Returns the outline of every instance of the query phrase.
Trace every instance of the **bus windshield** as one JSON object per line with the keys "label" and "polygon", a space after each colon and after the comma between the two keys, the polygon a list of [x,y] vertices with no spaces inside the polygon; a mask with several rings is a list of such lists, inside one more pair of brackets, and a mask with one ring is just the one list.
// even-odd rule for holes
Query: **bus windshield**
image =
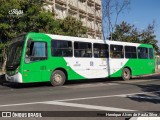
{"label": "bus windshield", "polygon": [[24,42],[21,38],[21,40],[13,43],[9,46],[9,49],[7,59],[7,65],[6,63],[7,68],[10,68],[11,66],[11,69],[14,69],[20,65],[20,62],[23,48],[24,44]]}

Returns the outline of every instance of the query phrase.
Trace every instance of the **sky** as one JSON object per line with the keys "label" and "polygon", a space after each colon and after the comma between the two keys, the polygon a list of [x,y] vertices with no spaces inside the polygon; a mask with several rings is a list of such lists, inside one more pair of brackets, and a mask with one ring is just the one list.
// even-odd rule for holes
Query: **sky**
{"label": "sky", "polygon": [[[140,31],[146,28],[147,28],[148,25],[153,22],[154,19],[156,23],[155,31],[156,39],[157,41],[158,39],[158,45],[160,48],[160,0],[130,0],[130,7],[129,7],[130,9],[121,14],[118,19],[118,23],[122,23],[120,22],[125,21],[130,24],[135,25],[135,27],[137,27]],[[104,1],[106,0],[102,0]],[[118,0],[120,1],[122,0]],[[103,5],[103,2],[102,3]]]}

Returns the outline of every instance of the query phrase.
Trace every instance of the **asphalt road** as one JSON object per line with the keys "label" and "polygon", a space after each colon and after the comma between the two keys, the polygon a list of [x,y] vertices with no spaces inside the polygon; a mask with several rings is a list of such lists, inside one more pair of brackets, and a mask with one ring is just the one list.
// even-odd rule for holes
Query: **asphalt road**
{"label": "asphalt road", "polygon": [[[108,120],[106,119],[113,120],[125,120],[125,117],[118,118],[108,117],[100,117],[104,115],[103,111],[114,111],[119,112],[126,111],[130,112],[139,111],[160,111],[160,74],[156,74],[148,77],[138,78],[131,79],[130,81],[123,81],[120,79],[103,79],[76,81],[71,81],[67,82],[64,86],[58,87],[53,87],[48,83],[24,84],[20,84],[6,83],[1,78],[0,85],[0,111],[59,111],[63,111],[58,113],[49,113],[54,116],[65,116],[63,117],[44,118],[49,120],[58,120],[56,119],[63,120],[75,120],[75,116],[77,115],[76,120],[85,120],[83,119],[92,120],[102,120],[100,119]],[[45,119],[42,118],[23,118],[23,120],[28,119],[33,120]],[[12,118],[0,118],[1,119],[14,119]],[[92,117],[87,117],[91,115]],[[71,117],[64,117],[67,116]]]}

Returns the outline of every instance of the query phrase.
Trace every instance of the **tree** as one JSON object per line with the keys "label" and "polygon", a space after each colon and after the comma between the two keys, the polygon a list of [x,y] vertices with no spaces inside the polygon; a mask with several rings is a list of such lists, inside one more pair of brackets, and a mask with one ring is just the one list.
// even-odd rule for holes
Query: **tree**
{"label": "tree", "polygon": [[129,42],[133,42],[137,43],[140,42],[139,36],[139,32],[138,32],[137,28],[134,27],[136,26],[129,24],[128,23],[123,21],[121,24],[117,25],[116,24],[115,30],[112,34],[112,37],[114,41],[122,41]]}
{"label": "tree", "polygon": [[9,42],[8,42],[4,44],[0,44],[1,53],[2,53],[0,57],[2,58],[2,69],[1,67],[3,73],[5,70],[6,63],[7,59],[7,53],[6,55],[8,48]]}
{"label": "tree", "polygon": [[86,28],[82,26],[82,23],[74,18],[70,17],[68,17],[63,20],[56,20],[54,17],[54,13],[44,10],[43,8],[46,4],[41,0],[0,0],[1,4],[0,5],[0,31],[4,31],[0,33],[0,42],[4,43],[7,41],[9,41],[18,34],[26,32],[32,32],[30,31],[36,32],[40,32],[57,34],[61,34],[75,36],[81,36],[87,32]]}
{"label": "tree", "polygon": [[[1,46],[0,44],[0,49],[3,49],[3,57],[6,58],[6,49],[7,49],[6,45],[8,45],[7,41],[12,41],[14,37],[15,37],[19,34],[26,32],[40,32],[54,34],[64,35],[77,36],[81,36],[85,35],[87,31],[86,27],[83,27],[81,22],[72,17],[68,17],[63,20],[56,20],[54,16],[54,13],[44,10],[43,6],[47,5],[41,0],[0,0],[0,32],[0,40]],[[4,63],[7,59],[3,59],[5,60]]]}
{"label": "tree", "polygon": [[156,39],[156,35],[154,34],[155,30],[155,23],[154,21],[151,25],[150,23],[145,30],[139,31],[138,30],[134,25],[128,24],[128,23],[123,21],[121,24],[117,25],[116,26],[115,30],[112,34],[112,36],[113,40],[118,41],[130,42],[137,43],[152,44],[156,51],[157,52],[159,51],[158,44],[157,46],[158,41]]}
{"label": "tree", "polygon": [[[111,41],[112,39],[112,34],[114,31],[117,24],[118,19],[120,14],[124,12],[127,9],[129,9],[130,1],[128,0],[105,0],[103,4],[103,23],[104,21],[102,32],[103,30],[103,36],[104,40],[106,38],[104,34],[105,32],[105,27],[107,30],[107,33],[110,33],[107,35],[110,35]],[[106,36],[108,37],[110,36]],[[107,25],[107,28],[106,27]]]}
{"label": "tree", "polygon": [[[37,31],[43,27],[45,26],[40,26],[39,23],[43,24],[41,20],[38,18],[42,17],[46,19],[43,22],[47,23],[47,20],[50,21],[46,18],[50,18],[51,15],[49,14],[45,14],[41,9],[42,4],[43,6],[43,2],[37,0],[31,1],[33,0],[10,0],[4,1],[6,0],[0,0],[1,4],[0,5],[0,31],[4,31],[0,33],[0,39],[2,43],[6,43],[4,42],[9,41],[18,34],[23,33],[21,32]],[[21,15],[20,13],[21,11]],[[43,20],[45,19],[41,19]]]}
{"label": "tree", "polygon": [[86,34],[87,30],[87,28],[83,26],[82,27],[82,22],[78,20],[77,20],[73,17],[69,16],[67,17],[62,21],[61,26],[63,30],[64,35],[74,36],[78,37],[82,37]]}
{"label": "tree", "polygon": [[155,29],[155,21],[152,22],[152,23],[148,25],[146,29],[142,31],[141,39],[141,43],[145,43],[152,44],[156,51],[157,53],[159,50],[159,48],[157,44],[159,42],[156,40]]}
{"label": "tree", "polygon": [[[5,65],[7,59],[6,50],[7,52],[8,41],[10,41],[17,35],[24,32],[33,31],[37,31],[43,29],[44,26],[39,26],[41,25],[37,23],[40,23],[40,21],[42,25],[45,22],[46,24],[49,17],[50,19],[51,15],[50,13],[46,14],[41,9],[42,4],[43,6],[43,2],[39,0],[33,0],[35,1],[29,0],[6,0],[0,0],[1,4],[0,5],[0,43],[1,43],[0,48],[2,51],[3,63],[2,67],[2,71],[4,71]],[[46,20],[40,18],[41,15]],[[51,21],[51,19],[48,20]],[[43,21],[41,20],[45,20]],[[37,16],[38,15],[40,16]]]}

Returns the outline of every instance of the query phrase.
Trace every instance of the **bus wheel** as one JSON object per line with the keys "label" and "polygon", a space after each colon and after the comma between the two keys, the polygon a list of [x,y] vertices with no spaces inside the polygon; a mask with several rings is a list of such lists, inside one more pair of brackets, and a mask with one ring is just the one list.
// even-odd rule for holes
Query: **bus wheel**
{"label": "bus wheel", "polygon": [[56,70],[52,73],[51,78],[51,84],[54,86],[61,86],[65,83],[66,77],[63,71],[59,70]]}
{"label": "bus wheel", "polygon": [[125,79],[125,81],[130,79],[131,77],[131,72],[128,68],[124,68],[122,72],[122,77],[124,81]]}

